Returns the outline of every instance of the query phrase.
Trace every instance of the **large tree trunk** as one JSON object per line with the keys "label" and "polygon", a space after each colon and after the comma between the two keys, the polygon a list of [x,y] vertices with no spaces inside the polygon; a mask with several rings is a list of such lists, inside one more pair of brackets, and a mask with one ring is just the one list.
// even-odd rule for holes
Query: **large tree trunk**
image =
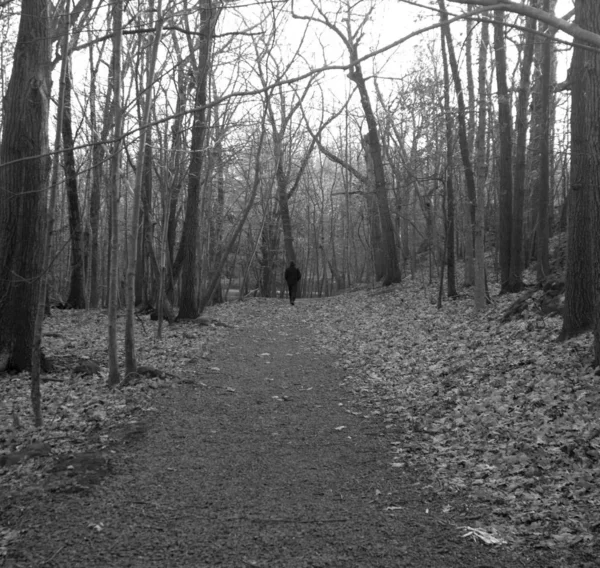
{"label": "large tree trunk", "polygon": [[[594,296],[592,250],[590,216],[590,195],[591,189],[588,178],[590,160],[587,154],[585,87],[584,73],[585,49],[575,45],[570,72],[572,105],[571,110],[571,188],[568,196],[567,251],[565,286],[565,303],[563,311],[563,323],[560,339],[567,339],[590,328],[593,320]],[[582,5],[576,3],[575,23],[581,25]]]}
{"label": "large tree trunk", "polygon": [[[77,173],[75,166],[74,145],[72,130],[71,94],[72,88],[70,62],[66,62],[68,67],[65,78],[64,99],[64,111],[62,125],[62,130],[64,153],[64,161],[65,181],[69,214],[69,225],[71,244],[71,273],[69,293],[66,304],[71,308],[76,309],[82,309],[86,308],[85,293],[83,251],[83,235],[81,215],[79,203]],[[66,53],[62,57],[69,57]]]}
{"label": "large tree trunk", "polygon": [[48,157],[48,121],[50,90],[50,45],[48,37],[48,12],[49,4],[47,0],[22,0],[20,22],[10,80],[4,98],[4,110],[3,135],[0,154],[0,371],[9,369],[22,370],[30,367],[42,256],[41,241],[50,161]]}
{"label": "large tree trunk", "polygon": [[370,243],[372,252],[374,272],[376,281],[382,280],[385,276],[385,254],[382,236],[379,214],[375,192],[375,176],[372,156],[368,148],[368,137],[364,136],[362,140],[365,152],[366,170],[367,171],[366,202],[370,232]]}
{"label": "large tree trunk", "polygon": [[501,286],[501,292],[508,292],[510,270],[512,205],[512,124],[510,96],[507,81],[507,71],[506,50],[504,34],[504,12],[496,9],[494,28],[494,45],[496,56],[496,72],[498,95],[499,150],[499,224],[498,237]]}
{"label": "large tree trunk", "polygon": [[175,277],[181,272],[181,293],[179,303],[178,319],[194,319],[199,316],[198,295],[199,278],[198,267],[198,252],[197,248],[201,183],[204,159],[204,144],[207,128],[207,112],[206,108],[207,96],[208,71],[214,28],[218,14],[212,6],[212,2],[203,2],[200,9],[201,23],[199,33],[201,37],[199,51],[199,60],[196,86],[195,109],[193,116],[192,136],[190,149],[191,155],[189,170],[186,211],[180,245],[173,269]]}
{"label": "large tree trunk", "polygon": [[[585,50],[585,56],[583,76],[584,80],[585,119],[587,144],[586,153],[588,157],[586,179],[589,190],[591,216],[589,237],[592,244],[592,291],[594,299],[594,317],[593,321],[594,331],[593,347],[594,353],[594,363],[597,367],[600,363],[600,111],[600,53],[596,50]],[[581,16],[580,25],[595,33],[600,33],[600,3],[595,0],[577,0],[576,5],[576,13]]]}
{"label": "large tree trunk", "polygon": [[[398,258],[394,225],[390,214],[385,173],[377,121],[373,111],[365,81],[360,64],[354,64],[349,73],[349,77],[356,85],[358,89],[367,127],[367,133],[365,137],[365,146],[372,162],[374,181],[374,191],[377,204],[381,232],[382,246],[384,253],[384,275],[381,283],[385,286],[402,281]],[[352,62],[358,60],[358,54],[356,46],[348,42]]]}

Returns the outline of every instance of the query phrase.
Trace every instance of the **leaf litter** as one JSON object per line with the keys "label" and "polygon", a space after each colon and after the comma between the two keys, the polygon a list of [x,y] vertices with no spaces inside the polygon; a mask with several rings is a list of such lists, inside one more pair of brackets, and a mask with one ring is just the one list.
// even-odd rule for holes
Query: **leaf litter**
{"label": "leaf litter", "polygon": [[369,406],[368,416],[381,417],[386,427],[398,433],[398,439],[391,447],[391,467],[425,466],[440,491],[461,493],[484,507],[495,528],[467,527],[465,535],[487,543],[520,542],[551,549],[567,545],[597,545],[600,525],[600,383],[591,366],[590,333],[562,343],[556,341],[563,323],[560,317],[544,318],[532,311],[516,322],[499,323],[503,312],[514,299],[514,295],[500,296],[484,315],[474,313],[472,298],[465,297],[447,302],[438,311],[428,289],[406,281],[389,293],[361,291],[332,298],[316,306],[313,324],[327,348],[337,353],[347,382]]}
{"label": "leaf litter", "polygon": [[[557,344],[561,318],[542,318],[532,312],[515,322],[499,323],[502,313],[515,297],[503,296],[484,314],[474,314],[470,297],[447,302],[438,311],[428,289],[407,280],[386,295],[364,290],[296,306],[313,329],[321,349],[336,353],[348,384],[354,389],[361,403],[356,414],[380,418],[397,439],[390,445],[391,468],[425,467],[441,493],[460,493],[485,506],[492,526],[461,526],[462,535],[490,544],[521,543],[546,548],[598,544],[600,501],[599,473],[600,449],[600,388],[591,363],[590,334]],[[112,424],[135,420],[153,409],[151,402],[155,390],[175,385],[174,376],[188,382],[188,365],[202,363],[210,370],[210,343],[221,341],[227,334],[221,327],[180,324],[166,329],[163,341],[155,339],[153,322],[137,321],[138,360],[171,375],[144,379],[119,390],[106,388],[106,319],[100,312],[57,312],[45,325],[45,352],[50,356],[75,363],[93,359],[100,364],[100,373],[88,376],[74,375],[68,365],[59,366],[42,385],[45,425],[35,430],[29,415],[29,383],[27,373],[3,379],[3,398],[0,402],[0,454],[40,442],[49,443],[54,454],[79,450],[91,441],[90,434],[101,431],[94,444],[109,442],[104,430]],[[1,484],[19,490],[45,475],[29,461],[11,468],[0,468]],[[244,316],[263,326],[272,304],[261,298],[244,307]],[[240,305],[232,303],[211,308],[212,315],[234,326]],[[0,526],[0,552],[15,536]],[[282,316],[278,311],[270,312],[273,318]]]}

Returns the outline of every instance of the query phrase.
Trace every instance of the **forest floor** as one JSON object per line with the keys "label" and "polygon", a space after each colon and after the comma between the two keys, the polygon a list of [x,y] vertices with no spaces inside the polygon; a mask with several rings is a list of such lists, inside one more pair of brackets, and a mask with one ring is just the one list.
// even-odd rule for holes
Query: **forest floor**
{"label": "forest floor", "polygon": [[[160,370],[159,376],[142,376],[125,388],[106,389],[105,315],[100,312],[57,311],[47,322],[45,345],[57,368],[43,385],[45,426],[33,429],[28,414],[28,383],[26,374],[0,377],[0,566],[15,568],[175,567],[346,568],[435,567],[597,567],[600,523],[598,386],[589,363],[589,335],[556,344],[560,319],[544,318],[533,309],[516,322],[498,323],[511,298],[502,299],[483,316],[472,313],[472,300],[465,297],[435,308],[435,290],[409,282],[386,290],[365,290],[326,299],[302,300],[259,299],[213,307],[201,322],[178,323],[165,329],[163,340],[155,339],[155,322],[138,319],[138,363]],[[81,365],[89,360],[99,362],[99,368]]]}

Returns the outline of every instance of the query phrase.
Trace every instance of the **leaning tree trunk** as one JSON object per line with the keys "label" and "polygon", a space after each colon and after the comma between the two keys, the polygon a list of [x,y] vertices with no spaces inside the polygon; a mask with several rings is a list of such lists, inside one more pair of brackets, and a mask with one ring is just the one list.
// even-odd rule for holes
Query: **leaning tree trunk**
{"label": "leaning tree trunk", "polygon": [[[74,144],[71,121],[71,95],[72,87],[70,62],[66,61],[67,69],[64,88],[64,111],[62,123],[62,130],[64,153],[64,160],[65,182],[69,215],[69,225],[71,244],[71,269],[69,295],[66,303],[71,309],[82,309],[86,308],[84,274],[83,249],[83,235],[81,215],[79,203],[77,172],[75,167]],[[67,53],[62,56],[69,58]]]}
{"label": "leaning tree trunk", "polygon": [[[366,148],[372,161],[373,173],[375,185],[374,189],[376,198],[380,224],[385,266],[382,284],[385,286],[402,281],[397,251],[395,231],[390,212],[387,193],[387,187],[379,134],[377,124],[360,64],[354,64],[348,76],[357,85],[368,131],[365,138]],[[352,61],[358,60],[358,54],[355,47],[350,54]]]}
{"label": "leaning tree trunk", "polygon": [[2,143],[0,149],[0,372],[8,369],[22,370],[30,367],[31,361],[42,254],[41,241],[50,161],[48,157],[48,119],[51,82],[50,77],[50,44],[48,36],[48,16],[49,2],[45,0],[21,0],[21,15],[10,80],[4,98],[4,118]]}

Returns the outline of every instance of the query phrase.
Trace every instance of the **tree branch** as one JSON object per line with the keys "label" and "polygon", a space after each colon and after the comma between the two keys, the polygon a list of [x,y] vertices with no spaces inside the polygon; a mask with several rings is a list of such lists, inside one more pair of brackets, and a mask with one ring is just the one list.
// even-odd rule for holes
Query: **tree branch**
{"label": "tree branch", "polygon": [[502,10],[520,14],[543,22],[553,27],[566,33],[574,38],[588,43],[600,48],[600,35],[585,29],[562,18],[553,15],[541,9],[507,0],[449,0],[450,2],[459,4],[479,6],[489,10]]}

